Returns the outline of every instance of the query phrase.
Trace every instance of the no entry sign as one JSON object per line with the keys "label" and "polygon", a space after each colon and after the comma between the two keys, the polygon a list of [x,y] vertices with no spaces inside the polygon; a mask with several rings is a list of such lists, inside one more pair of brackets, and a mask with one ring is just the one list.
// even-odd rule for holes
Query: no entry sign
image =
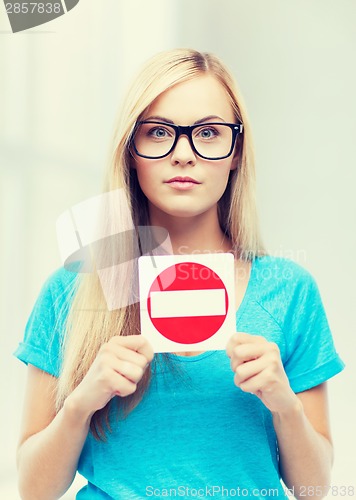
{"label": "no entry sign", "polygon": [[139,261],[141,323],[142,334],[148,338],[156,352],[175,352],[193,350],[224,349],[229,338],[235,331],[234,268],[234,262],[232,254],[215,254],[203,255],[192,255],[141,257]]}

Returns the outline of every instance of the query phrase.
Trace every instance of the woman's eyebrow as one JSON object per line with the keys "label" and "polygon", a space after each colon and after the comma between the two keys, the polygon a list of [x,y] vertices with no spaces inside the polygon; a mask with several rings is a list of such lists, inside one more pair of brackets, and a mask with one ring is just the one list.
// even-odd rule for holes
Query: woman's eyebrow
{"label": "woman's eyebrow", "polygon": [[[171,124],[174,124],[174,121],[164,117],[156,115],[152,116],[150,116],[146,118],[145,117],[145,121],[159,121]],[[214,120],[218,120],[224,122],[226,121],[222,118],[216,115],[209,115],[194,122],[193,126],[194,125],[206,122],[207,121]]]}
{"label": "woman's eyebrow", "polygon": [[171,120],[167,118],[161,116],[155,115],[156,116],[151,116],[144,119],[144,121],[158,121],[167,123],[172,124],[174,124],[175,123]]}
{"label": "woman's eyebrow", "polygon": [[207,116],[194,122],[194,125],[197,124],[203,123],[207,121],[213,120],[217,120],[217,119],[223,122],[225,121],[224,119],[216,115],[211,115]]}

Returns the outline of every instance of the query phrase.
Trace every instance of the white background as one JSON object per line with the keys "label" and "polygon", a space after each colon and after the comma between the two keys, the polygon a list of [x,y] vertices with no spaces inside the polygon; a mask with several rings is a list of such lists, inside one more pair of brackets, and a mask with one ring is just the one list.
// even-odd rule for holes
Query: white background
{"label": "white background", "polygon": [[115,116],[128,82],[146,58],[163,49],[179,46],[188,46],[215,52],[231,67],[243,92],[254,131],[258,174],[258,198],[264,239],[271,253],[290,257],[309,269],[318,281],[339,352],[347,365],[347,370],[330,382],[330,406],[336,454],[333,485],[356,485],[354,469],[355,427],[355,286],[355,166],[356,106],[355,94],[356,5],[354,0],[193,0],[106,0],[102,2],[83,0],[67,15],[29,31],[12,34],[4,6],[0,3],[0,204],[0,370],[1,411],[0,416],[0,499],[17,500],[14,459],[26,369],[11,355],[22,335],[25,323],[43,280],[60,265],[55,236],[55,223],[58,216],[74,204],[100,192]]}

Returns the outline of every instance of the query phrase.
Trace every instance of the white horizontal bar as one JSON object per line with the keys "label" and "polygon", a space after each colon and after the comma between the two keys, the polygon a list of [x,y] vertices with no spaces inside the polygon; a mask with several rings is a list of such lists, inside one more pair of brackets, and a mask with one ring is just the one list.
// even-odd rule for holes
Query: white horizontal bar
{"label": "white horizontal bar", "polygon": [[226,315],[225,289],[204,289],[202,290],[190,290],[168,291],[151,292],[151,318],[208,316]]}

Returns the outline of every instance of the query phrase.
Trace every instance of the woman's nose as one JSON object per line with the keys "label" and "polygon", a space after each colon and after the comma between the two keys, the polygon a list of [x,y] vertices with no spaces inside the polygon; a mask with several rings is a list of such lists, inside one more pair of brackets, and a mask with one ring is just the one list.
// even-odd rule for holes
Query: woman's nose
{"label": "woman's nose", "polygon": [[173,165],[181,164],[182,165],[190,164],[191,165],[195,165],[196,161],[196,155],[192,148],[192,147],[187,136],[181,135],[179,138],[171,156],[171,161]]}

